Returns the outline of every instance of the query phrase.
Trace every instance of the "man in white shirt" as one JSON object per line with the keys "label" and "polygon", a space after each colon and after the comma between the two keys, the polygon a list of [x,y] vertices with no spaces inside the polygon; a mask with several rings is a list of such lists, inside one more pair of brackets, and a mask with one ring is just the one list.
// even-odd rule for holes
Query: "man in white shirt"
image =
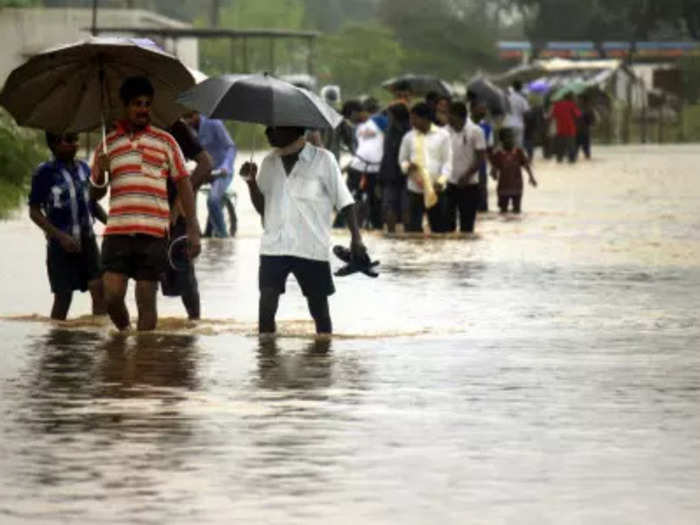
{"label": "man in white shirt", "polygon": [[361,225],[377,228],[381,228],[381,215],[380,202],[377,198],[375,190],[384,150],[384,133],[378,123],[378,119],[373,114],[379,109],[374,99],[369,99],[363,103],[362,110],[359,116],[355,132],[357,146],[348,168],[348,177],[351,187],[357,188],[355,195],[357,201],[362,204],[362,213],[360,219]]}
{"label": "man in white shirt", "polygon": [[[444,216],[445,199],[444,192],[447,181],[452,171],[452,155],[449,132],[431,123],[431,108],[426,103],[417,103],[411,110],[410,118],[413,129],[403,137],[399,152],[399,164],[403,173],[408,176],[407,188],[408,192],[408,222],[405,229],[408,232],[422,232],[423,213],[427,212],[431,232],[438,233],[446,231]],[[426,201],[433,189],[438,199],[432,206]],[[425,188],[425,184],[431,184],[430,188]],[[428,196],[425,195],[427,189]]]}
{"label": "man in white shirt", "polygon": [[453,156],[452,172],[448,180],[446,193],[447,199],[447,219],[448,231],[456,231],[456,214],[459,213],[460,231],[464,233],[470,233],[474,231],[474,225],[480,197],[479,184],[479,169],[485,158],[486,142],[484,133],[480,126],[467,117],[467,109],[465,104],[461,102],[455,102],[450,105],[449,116],[449,130]]}
{"label": "man in white shirt", "polygon": [[267,140],[277,149],[264,158],[259,171],[254,163],[245,163],[240,172],[248,184],[251,199],[256,209],[263,219],[264,233],[261,241],[259,279],[260,296],[259,309],[259,333],[272,333],[276,331],[275,319],[280,295],[285,292],[285,283],[290,273],[294,274],[306,298],[311,315],[315,322],[317,333],[333,333],[327,297],[335,292],[329,261],[331,220],[334,207],[344,215],[352,236],[351,251],[354,260],[361,261],[368,259],[355,216],[355,202],[343,180],[335,157],[328,151],[305,142],[303,128],[281,127],[266,129]]}
{"label": "man in white shirt", "polygon": [[507,127],[512,128],[515,136],[516,146],[523,147],[524,131],[524,116],[526,112],[530,110],[530,106],[527,100],[521,93],[522,87],[522,82],[515,80],[509,90],[508,97],[511,111],[507,114],[503,123],[503,127]]}

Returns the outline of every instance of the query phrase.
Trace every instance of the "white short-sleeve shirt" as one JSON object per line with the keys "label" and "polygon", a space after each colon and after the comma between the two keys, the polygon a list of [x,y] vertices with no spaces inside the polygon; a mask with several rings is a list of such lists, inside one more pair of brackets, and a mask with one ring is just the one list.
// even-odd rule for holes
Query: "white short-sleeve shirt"
{"label": "white short-sleeve shirt", "polygon": [[[477,156],[477,151],[485,151],[487,146],[484,132],[480,127],[468,118],[463,129],[457,132],[450,126],[447,127],[450,134],[453,156],[452,172],[449,178],[449,182],[456,185],[473,164]],[[466,184],[478,184],[478,170],[470,176]]]}
{"label": "white short-sleeve shirt", "polygon": [[262,235],[260,255],[291,256],[328,262],[330,250],[333,209],[340,210],[355,202],[343,179],[335,157],[329,152],[307,143],[300,152],[298,160],[288,176],[278,152],[271,153],[262,161],[256,182],[264,198],[263,237]]}

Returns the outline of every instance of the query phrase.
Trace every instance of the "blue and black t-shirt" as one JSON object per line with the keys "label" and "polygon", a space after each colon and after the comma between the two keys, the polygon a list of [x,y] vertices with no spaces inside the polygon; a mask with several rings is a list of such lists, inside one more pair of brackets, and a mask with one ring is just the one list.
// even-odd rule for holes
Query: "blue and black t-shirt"
{"label": "blue and black t-shirt", "polygon": [[53,160],[41,164],[33,175],[29,200],[29,205],[37,205],[41,207],[52,225],[77,239],[87,236],[93,236],[94,212],[94,205],[89,198],[89,183],[90,169],[84,161],[76,160],[71,166],[58,160]]}

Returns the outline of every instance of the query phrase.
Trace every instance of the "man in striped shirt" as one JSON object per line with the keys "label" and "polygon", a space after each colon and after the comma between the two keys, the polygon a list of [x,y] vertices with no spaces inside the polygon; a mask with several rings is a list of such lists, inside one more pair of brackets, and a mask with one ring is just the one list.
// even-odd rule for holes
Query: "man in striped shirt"
{"label": "man in striped shirt", "polygon": [[187,223],[188,253],[192,259],[200,252],[199,226],[196,219],[193,193],[182,154],[173,137],[166,132],[150,125],[150,110],[154,94],[150,81],[144,77],[130,77],[125,80],[120,90],[120,97],[124,105],[126,118],[117,122],[115,129],[106,136],[106,151],[100,146],[95,156],[91,179],[94,196],[98,199],[106,195],[105,174],[109,175],[110,191],[110,207],[102,251],[104,290],[108,313],[118,329],[123,330],[130,326],[129,314],[124,301],[129,277],[135,280],[139,330],[153,330],[157,323],[156,296],[159,278],[167,263],[167,245],[166,236],[169,226],[169,207],[166,180],[171,179],[176,185]]}

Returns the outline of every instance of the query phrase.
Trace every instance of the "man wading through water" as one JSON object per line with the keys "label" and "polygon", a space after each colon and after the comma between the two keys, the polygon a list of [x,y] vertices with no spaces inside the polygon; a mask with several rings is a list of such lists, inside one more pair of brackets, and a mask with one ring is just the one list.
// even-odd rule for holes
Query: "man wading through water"
{"label": "man wading through water", "polygon": [[120,95],[125,111],[125,119],[117,122],[116,127],[106,138],[106,152],[100,146],[96,152],[91,179],[93,196],[98,200],[106,194],[105,172],[109,174],[110,192],[110,208],[102,247],[103,280],[106,306],[110,317],[118,329],[125,330],[130,326],[129,314],[124,301],[129,277],[135,280],[139,330],[153,330],[157,323],[156,296],[159,278],[167,263],[167,235],[170,215],[166,180],[170,179],[175,183],[187,224],[188,252],[191,259],[200,253],[199,227],[194,210],[194,197],[182,154],[173,137],[164,131],[150,125],[150,112],[155,90],[146,77],[129,77],[121,86]]}
{"label": "man wading through water", "polygon": [[285,292],[286,280],[290,273],[294,274],[305,296],[318,334],[329,334],[333,331],[327,298],[335,292],[329,261],[331,218],[334,207],[344,216],[352,236],[351,251],[354,260],[367,262],[368,258],[357,223],[354,200],[342,178],[337,162],[331,153],[307,143],[303,137],[305,129],[296,127],[267,128],[266,133],[270,145],[278,149],[264,158],[259,171],[254,163],[245,163],[241,169],[241,176],[246,180],[254,207],[263,218],[264,232],[261,243],[259,275],[260,300],[259,305],[259,333],[270,334],[276,331],[275,318],[281,294]]}

